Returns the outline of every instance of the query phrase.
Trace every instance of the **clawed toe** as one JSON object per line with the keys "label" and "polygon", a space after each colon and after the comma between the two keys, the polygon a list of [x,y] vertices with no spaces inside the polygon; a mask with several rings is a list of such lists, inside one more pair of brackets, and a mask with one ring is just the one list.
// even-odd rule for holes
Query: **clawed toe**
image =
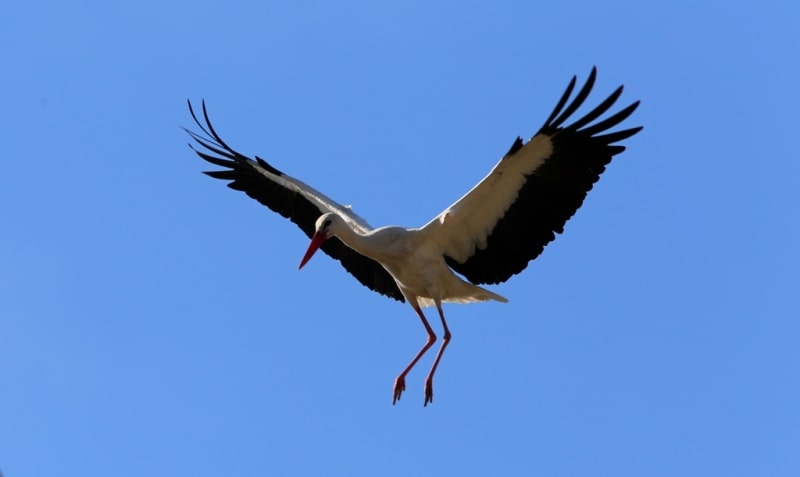
{"label": "clawed toe", "polygon": [[428,403],[432,403],[433,399],[433,390],[432,379],[428,378],[425,382],[425,395],[424,408]]}
{"label": "clawed toe", "polygon": [[396,378],[393,391],[393,406],[401,398],[402,393],[405,389],[405,378],[402,374]]}

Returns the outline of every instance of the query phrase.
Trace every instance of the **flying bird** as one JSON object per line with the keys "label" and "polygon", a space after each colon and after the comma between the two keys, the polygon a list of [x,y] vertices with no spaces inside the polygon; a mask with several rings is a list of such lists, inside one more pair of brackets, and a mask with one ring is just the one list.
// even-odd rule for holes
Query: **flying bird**
{"label": "flying bird", "polygon": [[585,84],[570,101],[577,79],[573,77],[552,112],[537,133],[526,142],[518,137],[496,165],[475,187],[423,226],[416,228],[392,226],[374,228],[352,210],[258,157],[245,156],[228,145],[211,125],[204,101],[201,122],[189,101],[190,113],[203,134],[185,130],[200,147],[190,146],[201,158],[223,169],[203,172],[213,178],[228,181],[228,187],[240,191],[295,223],[312,240],[299,265],[303,267],[319,249],[336,260],[363,285],[378,293],[410,305],[419,317],[427,334],[427,341],[394,381],[393,404],[401,398],[407,374],[436,341],[436,334],[422,311],[423,307],[435,306],[442,324],[443,339],[424,384],[424,406],[433,401],[433,377],[451,337],[441,303],[467,303],[491,300],[506,302],[506,298],[481,286],[504,282],[527,267],[564,228],[613,157],[626,149],[619,142],[636,134],[642,126],[609,132],[632,114],[638,105],[638,100],[603,119],[597,120],[610,110],[622,93],[622,86],[582,117],[575,119],[573,115],[589,96],[597,77],[594,67]]}

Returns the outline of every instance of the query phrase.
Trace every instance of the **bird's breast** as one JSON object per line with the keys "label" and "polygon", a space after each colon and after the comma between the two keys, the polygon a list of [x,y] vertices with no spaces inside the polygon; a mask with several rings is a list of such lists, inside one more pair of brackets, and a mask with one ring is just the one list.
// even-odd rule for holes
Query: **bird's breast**
{"label": "bird's breast", "polygon": [[382,264],[396,281],[399,287],[421,297],[431,297],[439,296],[446,287],[446,282],[453,277],[452,272],[446,264],[443,257],[439,251],[423,245],[415,248],[400,256],[397,260]]}

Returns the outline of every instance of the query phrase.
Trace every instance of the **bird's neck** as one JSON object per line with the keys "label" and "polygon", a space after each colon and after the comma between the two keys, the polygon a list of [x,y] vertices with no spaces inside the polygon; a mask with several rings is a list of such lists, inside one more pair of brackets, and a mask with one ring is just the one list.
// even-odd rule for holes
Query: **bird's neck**
{"label": "bird's neck", "polygon": [[345,245],[359,253],[375,260],[379,260],[382,258],[384,246],[383,248],[373,235],[364,235],[347,227],[337,232],[337,236]]}

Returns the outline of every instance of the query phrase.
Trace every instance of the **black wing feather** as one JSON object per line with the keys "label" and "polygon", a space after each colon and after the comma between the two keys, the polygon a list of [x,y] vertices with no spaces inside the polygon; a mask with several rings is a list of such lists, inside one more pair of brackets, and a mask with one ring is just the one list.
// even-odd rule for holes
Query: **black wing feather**
{"label": "black wing feather", "polygon": [[[589,124],[611,108],[622,92],[621,86],[594,109],[568,126],[561,127],[587,98],[595,81],[597,68],[593,68],[586,82],[572,102],[562,111],[575,85],[574,77],[546,122],[538,132],[551,138],[553,149],[551,156],[527,178],[515,201],[498,222],[487,239],[487,247],[478,250],[462,264],[446,256],[449,266],[472,282],[478,284],[494,284],[503,282],[526,268],[529,261],[535,259],[554,238],[556,233],[563,233],[565,224],[581,206],[586,196],[614,156],[625,150],[624,146],[613,144],[640,132],[642,126],[599,135],[625,120],[639,106],[637,101],[599,123]],[[516,153],[522,146],[516,142],[509,155]]]}
{"label": "black wing feather", "polygon": [[[226,144],[217,133],[210,122],[204,101],[202,104],[203,122],[199,120],[189,101],[190,112],[196,124],[205,135],[203,136],[191,131],[185,130],[202,149],[196,149],[191,143],[190,146],[198,156],[210,163],[227,169],[203,172],[209,177],[229,181],[228,186],[232,189],[242,191],[252,198],[295,223],[310,238],[314,235],[316,219],[326,211],[322,211],[302,194],[288,188],[264,175],[253,166],[255,162],[275,176],[285,176],[285,174],[257,156],[253,160],[239,153]],[[337,261],[361,283],[374,291],[403,302],[405,299],[391,275],[377,262],[349,248],[335,236],[323,243],[322,250]]]}

